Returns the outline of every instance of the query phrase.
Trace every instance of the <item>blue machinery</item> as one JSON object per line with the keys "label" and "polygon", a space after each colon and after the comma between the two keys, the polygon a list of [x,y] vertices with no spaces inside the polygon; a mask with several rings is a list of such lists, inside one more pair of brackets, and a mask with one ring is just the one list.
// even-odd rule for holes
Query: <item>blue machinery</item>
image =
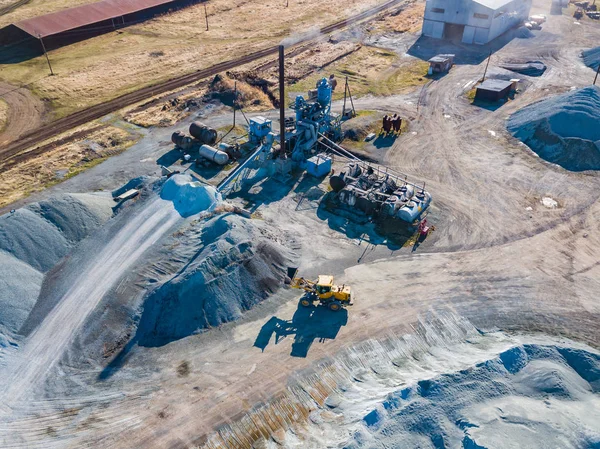
{"label": "blue machinery", "polygon": [[[330,177],[330,183],[339,204],[380,219],[393,218],[409,223],[416,223],[431,204],[431,195],[421,186],[408,182],[405,176],[387,168],[365,163],[334,142],[341,137],[341,117],[331,113],[332,88],[328,80],[324,77],[317,85],[316,101],[308,101],[302,96],[297,96],[293,107],[295,114],[295,125],[291,131],[285,128],[285,143],[289,142],[288,146],[282,144],[279,151],[273,150],[273,144],[277,137],[273,132],[271,121],[262,117],[250,118],[249,127],[249,142],[257,147],[251,155],[219,184],[217,189],[224,196],[239,188],[244,181],[252,177],[271,176],[284,171],[282,167],[289,167],[293,164],[306,170],[314,159],[319,144],[327,151],[351,161],[345,170],[336,175]],[[286,153],[291,153],[291,159],[286,157]]]}
{"label": "blue machinery", "polygon": [[341,117],[337,115],[332,115],[331,110],[332,88],[328,80],[324,77],[317,85],[316,102],[307,102],[303,96],[297,96],[293,108],[296,113],[296,124],[295,129],[290,136],[286,135],[286,139],[289,138],[292,145],[292,159],[298,162],[302,162],[309,158],[316,153],[316,145],[320,134],[328,135],[336,141],[341,135]]}

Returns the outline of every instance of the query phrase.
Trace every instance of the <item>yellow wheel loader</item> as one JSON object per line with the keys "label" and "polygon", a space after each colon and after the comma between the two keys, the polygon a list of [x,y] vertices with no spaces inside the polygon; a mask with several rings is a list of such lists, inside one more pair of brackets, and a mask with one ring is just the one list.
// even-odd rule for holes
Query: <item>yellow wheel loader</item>
{"label": "yellow wheel loader", "polygon": [[288,270],[289,284],[292,288],[303,289],[307,293],[301,298],[300,304],[305,307],[311,307],[317,302],[327,307],[333,311],[339,311],[344,307],[352,305],[351,298],[351,290],[350,286],[343,285],[339,286],[334,284],[334,278],[330,275],[319,275],[317,281],[308,280],[302,277],[296,277],[298,269],[291,267]]}

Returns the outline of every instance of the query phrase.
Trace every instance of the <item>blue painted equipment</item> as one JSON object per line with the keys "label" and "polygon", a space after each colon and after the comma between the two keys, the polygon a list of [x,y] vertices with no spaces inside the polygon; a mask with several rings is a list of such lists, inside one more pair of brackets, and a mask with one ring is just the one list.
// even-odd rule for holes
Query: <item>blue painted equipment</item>
{"label": "blue painted equipment", "polygon": [[263,138],[267,136],[272,130],[272,121],[261,116],[249,119],[249,139],[251,143],[258,144],[262,142]]}
{"label": "blue painted equipment", "polygon": [[332,166],[332,159],[329,157],[321,154],[312,157],[306,161],[306,166],[305,164],[306,172],[309,174],[316,177],[322,177],[326,175],[331,172]]}
{"label": "blue painted equipment", "polygon": [[324,78],[317,83],[317,90],[316,101],[308,101],[302,96],[297,96],[294,104],[292,107],[296,113],[296,127],[290,139],[293,142],[292,159],[296,161],[304,161],[308,159],[316,153],[316,145],[320,134],[324,134],[336,139],[341,135],[341,121],[339,116],[331,114],[331,107],[332,89],[328,80]]}

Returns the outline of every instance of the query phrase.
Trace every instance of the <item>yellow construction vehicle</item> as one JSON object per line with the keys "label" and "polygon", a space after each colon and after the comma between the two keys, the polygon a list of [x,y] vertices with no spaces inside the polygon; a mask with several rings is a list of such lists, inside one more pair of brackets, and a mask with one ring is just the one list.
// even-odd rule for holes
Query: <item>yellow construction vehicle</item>
{"label": "yellow construction vehicle", "polygon": [[352,305],[351,298],[351,290],[350,286],[343,285],[339,286],[334,284],[334,278],[330,275],[319,275],[317,281],[308,280],[302,277],[296,277],[298,269],[289,267],[288,270],[289,283],[292,288],[303,289],[307,293],[300,299],[300,304],[305,307],[312,307],[316,301],[334,311],[340,311],[343,307]]}

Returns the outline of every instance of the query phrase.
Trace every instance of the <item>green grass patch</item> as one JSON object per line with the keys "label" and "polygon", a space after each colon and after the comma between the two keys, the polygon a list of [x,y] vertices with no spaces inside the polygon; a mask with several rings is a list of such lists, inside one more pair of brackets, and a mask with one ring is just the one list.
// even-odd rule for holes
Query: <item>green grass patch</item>
{"label": "green grass patch", "polygon": [[338,80],[338,86],[333,95],[334,100],[342,99],[344,95],[344,83],[347,76],[352,95],[358,97],[366,95],[387,96],[399,93],[411,88],[427,83],[426,75],[429,66],[427,62],[414,58],[401,58],[395,53],[370,47],[361,47],[358,51],[314,73],[310,76],[290,86],[288,100],[291,105],[296,95],[307,93],[309,89],[314,89],[318,80],[324,77],[328,78],[330,74],[334,74]]}

